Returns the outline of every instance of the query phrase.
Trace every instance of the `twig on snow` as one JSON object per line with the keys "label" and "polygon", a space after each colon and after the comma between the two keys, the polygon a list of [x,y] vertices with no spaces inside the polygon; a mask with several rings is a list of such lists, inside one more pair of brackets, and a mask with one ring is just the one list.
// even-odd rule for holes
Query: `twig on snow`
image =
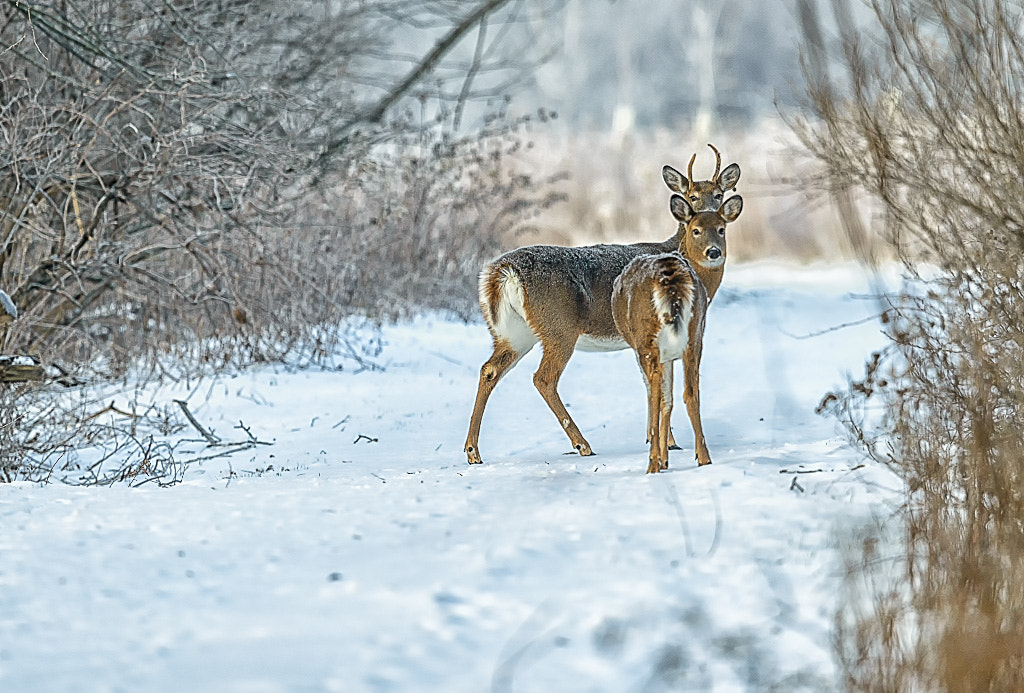
{"label": "twig on snow", "polygon": [[865,464],[859,464],[844,470],[830,469],[780,469],[778,473],[783,474],[787,473],[791,474],[806,474],[827,472],[846,471],[854,471],[862,468],[866,466]]}
{"label": "twig on snow", "polygon": [[177,399],[173,401],[179,406],[188,420],[207,441],[211,445],[216,445],[220,443],[220,439],[205,428],[198,422],[190,411],[185,401]]}

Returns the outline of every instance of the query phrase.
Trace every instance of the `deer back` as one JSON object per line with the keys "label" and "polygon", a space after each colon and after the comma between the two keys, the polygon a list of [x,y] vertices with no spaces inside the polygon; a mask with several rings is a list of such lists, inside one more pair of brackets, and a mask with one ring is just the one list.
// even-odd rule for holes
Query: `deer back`
{"label": "deer back", "polygon": [[519,313],[540,340],[582,336],[576,347],[582,350],[620,349],[625,347],[616,330],[610,306],[610,301],[615,279],[632,259],[643,254],[658,253],[675,249],[677,242],[674,237],[662,243],[642,243],[623,245],[606,244],[578,247],[540,245],[521,247],[505,254],[484,266],[480,281],[480,302],[486,321],[493,328],[501,322],[502,311],[513,310]]}
{"label": "deer back", "polygon": [[639,352],[657,347],[662,362],[680,358],[687,344],[697,344],[702,340],[707,307],[709,300],[708,293],[693,267],[679,252],[643,255],[632,260],[616,280],[612,296],[612,310],[616,326],[626,342]]}
{"label": "deer back", "polygon": [[[616,329],[611,309],[611,297],[615,279],[632,259],[641,255],[678,251],[687,256],[696,251],[688,241],[686,225],[677,214],[680,224],[676,235],[666,241],[628,244],[607,244],[577,247],[543,245],[527,246],[510,251],[485,265],[480,276],[479,295],[482,311],[494,338],[514,342],[526,349],[538,340],[548,343],[571,341],[575,349],[587,351],[618,350],[627,346]],[[690,215],[720,208],[724,191],[738,182],[740,168],[734,163],[721,172],[721,158],[717,150],[709,144],[716,155],[716,172],[710,181],[692,181],[692,167],[696,154],[691,158],[687,178],[667,165],[662,171],[669,188],[696,196],[695,201],[686,202],[681,195],[673,195],[685,203]],[[720,283],[721,268],[716,266],[719,276],[714,288]],[[703,216],[698,224],[708,221]]]}

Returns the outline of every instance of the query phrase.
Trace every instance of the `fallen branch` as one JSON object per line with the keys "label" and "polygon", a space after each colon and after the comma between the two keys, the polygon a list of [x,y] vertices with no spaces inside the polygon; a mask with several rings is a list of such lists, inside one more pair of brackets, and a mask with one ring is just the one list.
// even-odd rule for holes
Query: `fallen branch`
{"label": "fallen branch", "polygon": [[207,441],[211,446],[220,444],[221,440],[201,425],[195,418],[188,408],[185,401],[176,399],[174,402],[179,405],[186,417],[193,426]]}
{"label": "fallen branch", "polygon": [[43,367],[37,363],[29,356],[0,356],[0,383],[12,383],[36,381],[43,380],[45,375]]}
{"label": "fallen branch", "polygon": [[[238,425],[233,428],[243,430],[247,435],[249,440],[244,442],[251,447],[259,445],[264,445],[268,446],[274,443],[259,440],[251,431],[251,428],[245,425],[243,421],[240,420]],[[242,443],[226,443],[226,445],[233,445],[240,444]]]}
{"label": "fallen branch", "polygon": [[87,422],[92,420],[108,412],[135,419],[139,418],[136,414],[122,410],[116,407],[113,400],[108,406],[84,418],[82,421]]}

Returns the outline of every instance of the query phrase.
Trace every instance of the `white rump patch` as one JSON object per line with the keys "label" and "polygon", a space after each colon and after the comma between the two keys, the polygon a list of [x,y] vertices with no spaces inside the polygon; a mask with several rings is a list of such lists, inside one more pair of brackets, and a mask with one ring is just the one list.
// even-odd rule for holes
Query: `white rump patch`
{"label": "white rump patch", "polygon": [[[499,289],[499,304],[496,311],[497,323],[490,325],[496,336],[507,341],[517,353],[524,354],[531,350],[533,346],[539,342],[537,335],[533,332],[526,320],[524,300],[524,290],[519,275],[511,268],[507,267],[502,269],[498,279]],[[481,285],[480,298],[482,304],[486,305],[483,281]]]}
{"label": "white rump patch", "polygon": [[663,325],[658,334],[658,341],[661,363],[681,358],[683,353],[687,346],[689,334],[689,325],[692,318],[692,295],[682,296],[682,308],[678,331],[672,318],[671,303],[659,286],[654,292],[652,300],[655,310]]}
{"label": "white rump patch", "polygon": [[656,315],[663,324],[672,321],[671,308],[671,304],[662,288],[658,285],[654,290],[652,296],[652,302]]}
{"label": "white rump patch", "polygon": [[693,311],[688,303],[682,311],[682,318],[678,331],[672,322],[665,324],[661,329],[658,335],[658,341],[661,363],[681,358],[683,353],[687,346],[689,334],[689,323]]}

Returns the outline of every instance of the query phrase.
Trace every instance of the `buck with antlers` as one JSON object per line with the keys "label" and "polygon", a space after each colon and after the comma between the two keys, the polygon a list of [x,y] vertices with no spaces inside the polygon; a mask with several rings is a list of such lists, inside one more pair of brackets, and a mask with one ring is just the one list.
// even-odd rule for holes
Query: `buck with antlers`
{"label": "buck with antlers", "polygon": [[702,428],[699,393],[699,372],[707,307],[713,295],[701,277],[711,270],[725,268],[725,226],[737,218],[742,210],[742,197],[730,197],[718,211],[695,213],[682,197],[673,195],[670,208],[686,232],[688,257],[693,258],[692,264],[678,252],[640,256],[633,259],[615,281],[612,296],[612,311],[615,324],[622,337],[636,352],[648,391],[648,439],[651,445],[648,473],[656,473],[668,467],[669,433],[673,399],[671,375],[673,362],[681,358],[684,368],[684,399],[695,437],[695,456],[700,466],[711,462]]}
{"label": "buck with antlers", "polygon": [[[484,266],[480,276],[479,297],[482,311],[493,340],[493,353],[481,368],[477,393],[465,447],[469,464],[480,463],[479,434],[486,402],[498,381],[540,341],[543,351],[541,362],[533,378],[534,384],[562,426],[575,450],[582,455],[592,455],[592,449],[567,411],[556,390],[559,379],[574,351],[613,351],[629,347],[616,328],[610,305],[614,282],[629,262],[639,256],[678,251],[691,260],[711,299],[721,282],[725,255],[724,237],[720,248],[694,244],[683,220],[676,214],[679,223],[677,234],[663,242],[567,247],[545,245],[529,246],[510,251]],[[716,171],[710,181],[693,181],[692,168],[696,155],[691,158],[686,177],[668,165],[663,168],[663,178],[670,189],[680,194],[673,196],[673,210],[679,206],[675,200],[685,201],[689,209],[699,212],[719,210],[726,191],[735,188],[741,171],[734,163],[722,170],[719,151],[709,144],[716,156]],[[698,258],[690,253],[704,253]]]}

